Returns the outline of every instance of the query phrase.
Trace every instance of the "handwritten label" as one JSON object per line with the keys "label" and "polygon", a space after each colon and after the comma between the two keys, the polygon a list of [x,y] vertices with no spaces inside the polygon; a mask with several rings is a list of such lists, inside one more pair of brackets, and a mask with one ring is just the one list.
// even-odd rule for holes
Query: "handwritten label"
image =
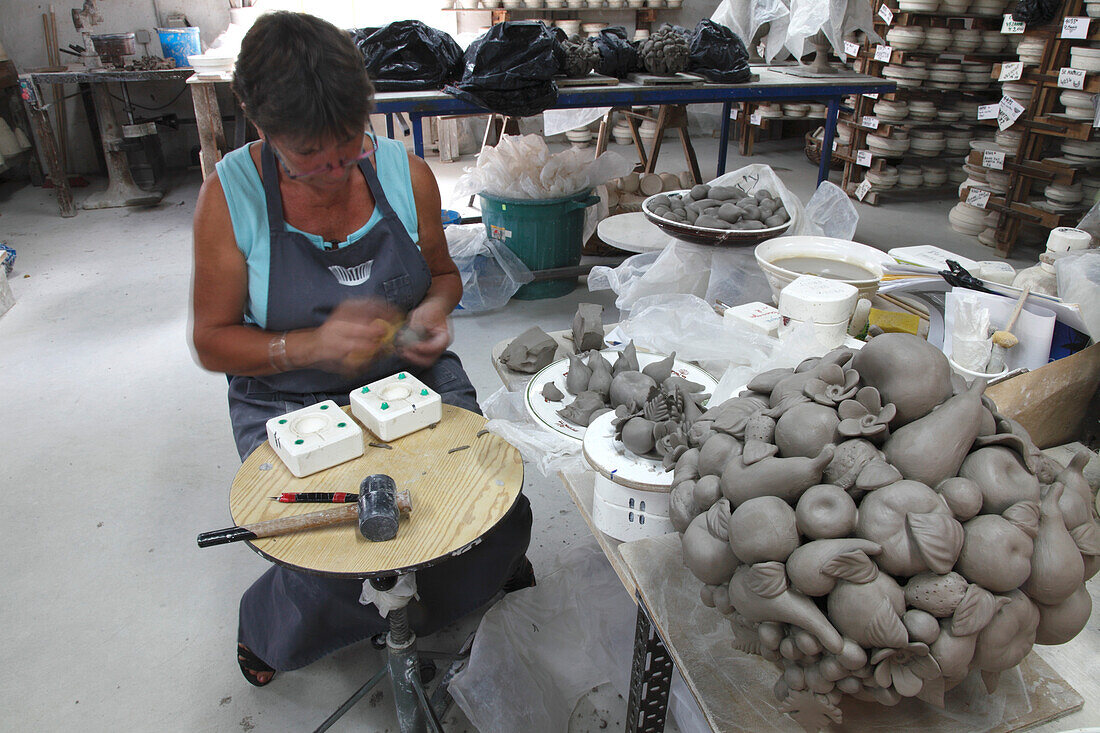
{"label": "handwritten label", "polygon": [[982,155],[982,166],[994,170],[1003,170],[1006,157],[1005,152],[985,150]]}
{"label": "handwritten label", "polygon": [[850,57],[854,57],[858,56],[860,48],[859,44],[849,41],[845,41],[844,46],[845,54]]}
{"label": "handwritten label", "polygon": [[981,209],[985,209],[990,197],[990,192],[988,191],[976,189],[969,189],[967,196],[966,203]]}
{"label": "handwritten label", "polygon": [[989,104],[987,105],[979,105],[977,113],[977,120],[983,120],[996,119],[998,115],[1000,104]]}
{"label": "handwritten label", "polygon": [[739,114],[739,110],[736,108],[731,108],[730,115],[730,120],[734,120],[738,119]]}
{"label": "handwritten label", "polygon": [[1089,25],[1090,17],[1066,17],[1063,21],[1062,31],[1060,37],[1068,39],[1084,39],[1088,37]]}
{"label": "handwritten label", "polygon": [[1003,131],[1011,127],[1024,111],[1025,108],[1009,96],[1003,96],[999,105],[999,110],[997,118],[999,129]]}
{"label": "handwritten label", "polygon": [[1084,70],[1076,69],[1068,67],[1064,67],[1060,69],[1057,86],[1061,88],[1079,90],[1083,89],[1086,73]]}
{"label": "handwritten label", "polygon": [[886,62],[890,61],[892,54],[892,49],[890,46],[882,45],[878,45],[875,49],[874,59],[877,61]]}
{"label": "handwritten label", "polygon": [[1017,21],[1013,19],[1011,14],[1005,14],[1003,17],[1003,21],[1001,29],[1001,34],[1020,34],[1024,33],[1026,24],[1022,21]]}
{"label": "handwritten label", "polygon": [[867,194],[871,189],[871,183],[865,179],[859,184],[855,190],[855,194],[858,200],[863,201]]}
{"label": "handwritten label", "polygon": [[883,4],[880,8],[878,14],[885,22],[888,25],[892,24],[894,16],[893,11],[887,5]]}
{"label": "handwritten label", "polygon": [[879,93],[864,93],[862,96],[872,99],[876,99],[875,100],[879,99]]}
{"label": "handwritten label", "polygon": [[1014,62],[1008,62],[1002,63],[998,80],[1003,82],[1006,81],[1016,81],[1022,79],[1023,67],[1023,62],[1018,61]]}
{"label": "handwritten label", "polygon": [[870,168],[872,160],[872,153],[868,150],[859,150],[856,155],[856,163],[861,166]]}
{"label": "handwritten label", "polygon": [[762,119],[762,115],[759,113],[752,113],[750,116],[750,120],[751,124],[757,126],[761,125]]}
{"label": "handwritten label", "polygon": [[879,121],[876,117],[868,115],[862,116],[862,126],[866,128],[874,129],[878,129],[879,125]]}
{"label": "handwritten label", "polygon": [[837,141],[833,140],[831,145],[833,150],[831,151],[836,152],[838,145]]}

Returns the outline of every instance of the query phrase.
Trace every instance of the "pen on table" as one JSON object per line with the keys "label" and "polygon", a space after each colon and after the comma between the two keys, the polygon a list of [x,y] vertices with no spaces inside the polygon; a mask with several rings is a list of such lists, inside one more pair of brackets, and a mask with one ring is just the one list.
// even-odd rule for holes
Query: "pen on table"
{"label": "pen on table", "polygon": [[350,503],[358,501],[358,494],[345,492],[285,492],[280,495],[269,497],[270,499],[279,501],[281,503]]}

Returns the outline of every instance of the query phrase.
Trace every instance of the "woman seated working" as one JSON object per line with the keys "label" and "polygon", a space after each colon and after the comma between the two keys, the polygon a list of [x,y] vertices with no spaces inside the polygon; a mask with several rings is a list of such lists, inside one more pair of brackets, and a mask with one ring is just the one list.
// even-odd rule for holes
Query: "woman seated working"
{"label": "woman seated working", "polygon": [[[351,389],[406,369],[437,392],[445,403],[479,412],[475,391],[456,355],[446,349],[452,340],[447,318],[460,299],[463,287],[443,234],[438,186],[426,162],[407,153],[402,143],[366,133],[373,92],[359,53],[346,32],[310,15],[280,12],[262,15],[243,39],[232,87],[261,140],[225,155],[200,191],[194,219],[193,344],[202,367],[229,375],[228,400],[235,441],[242,460],[265,440],[267,419],[329,398],[346,406]],[[245,592],[240,605],[237,660],[251,684],[267,685],[276,671],[302,667],[344,646],[383,632],[388,626],[373,605],[360,605],[361,581],[305,575],[274,565]],[[531,511],[522,494],[508,515],[473,550],[417,574],[419,599],[408,606],[414,632],[426,635],[483,605],[501,589],[534,584],[525,553],[530,538]],[[395,353],[387,348],[394,324],[403,320],[415,338],[403,340]]]}

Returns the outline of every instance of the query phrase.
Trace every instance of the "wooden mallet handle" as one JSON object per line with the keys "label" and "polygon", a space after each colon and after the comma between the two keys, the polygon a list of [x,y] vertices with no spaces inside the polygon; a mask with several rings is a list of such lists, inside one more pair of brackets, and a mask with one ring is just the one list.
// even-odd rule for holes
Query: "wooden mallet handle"
{"label": "wooden mallet handle", "polygon": [[237,526],[203,533],[198,536],[197,543],[200,548],[265,537],[277,536],[314,528],[349,522],[357,521],[359,516],[359,507],[357,503],[348,503],[320,511],[268,520],[247,525]]}

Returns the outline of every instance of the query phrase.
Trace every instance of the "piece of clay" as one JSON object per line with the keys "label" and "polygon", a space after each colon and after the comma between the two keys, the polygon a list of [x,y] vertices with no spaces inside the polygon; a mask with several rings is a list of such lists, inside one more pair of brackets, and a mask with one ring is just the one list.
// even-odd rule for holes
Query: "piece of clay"
{"label": "piece of clay", "polygon": [[698,468],[700,453],[699,448],[691,448],[680,456],[677,460],[674,468],[673,479],[673,485],[676,485],[683,481],[697,479],[700,475]]}
{"label": "piece of clay", "polygon": [[975,450],[964,459],[958,474],[973,481],[980,487],[983,497],[982,512],[987,513],[999,514],[1015,503],[1023,501],[1039,502],[1039,480],[1026,469],[1021,457],[1017,452],[1002,446],[989,446]]}
{"label": "piece of clay", "polygon": [[[1034,603],[1018,590],[1012,590],[1005,594],[1009,601],[998,610],[991,621],[979,634],[972,664],[985,672],[997,673],[1012,668],[1027,656],[1035,640],[1040,613]],[[987,676],[985,680],[988,688],[990,680]]]}
{"label": "piece of clay", "polygon": [[723,499],[717,502],[704,513],[694,518],[684,534],[683,543],[684,562],[694,575],[710,585],[720,585],[728,582],[739,563],[730,546],[726,527],[730,514],[729,503]]}
{"label": "piece of clay", "polygon": [[602,349],[604,345],[604,333],[602,321],[603,306],[589,303],[580,303],[575,314],[572,324],[572,332],[574,349],[577,353]]}
{"label": "piece of clay", "polygon": [[839,487],[831,484],[819,484],[806,490],[798,500],[796,507],[796,521],[798,530],[802,535],[814,539],[825,539],[849,537],[855,528],[857,517],[857,506],[849,494]]}
{"label": "piece of clay", "polygon": [[984,408],[980,399],[986,383],[982,380],[976,380],[968,391],[952,397],[923,418],[912,421],[894,431],[882,447],[887,460],[899,470],[905,478],[921,482],[929,486],[936,486],[945,479],[956,476],[978,433]]}
{"label": "piece of clay", "polygon": [[675,359],[675,351],[663,359],[648,365],[640,371],[653,379],[656,383],[661,384],[671,376],[672,369]]}
{"label": "piece of clay", "polygon": [[940,633],[939,623],[935,617],[922,610],[910,608],[903,614],[902,621],[911,640],[930,645],[937,639]]}
{"label": "piece of clay", "polygon": [[[842,442],[836,446],[833,458],[823,473],[823,481],[847,490],[852,489],[866,466],[875,460],[881,462],[882,455],[871,442],[865,439],[850,439]],[[889,476],[883,476],[882,486],[893,482],[901,478],[900,473],[891,468]]]}
{"label": "piece of clay", "polygon": [[448,454],[457,452],[469,449],[471,447],[468,445],[463,445],[452,448],[448,450]]}
{"label": "piece of clay", "polygon": [[894,403],[897,413],[892,426],[898,427],[925,416],[951,396],[951,368],[946,356],[938,349],[919,337],[911,334],[887,333],[870,340],[852,359],[852,368],[858,372],[864,384],[877,389],[884,403]]}
{"label": "piece of clay", "polygon": [[669,519],[678,532],[682,533],[686,531],[690,524],[701,512],[700,508],[695,505],[693,495],[694,481],[686,480],[673,486],[669,496]]}
{"label": "piece of clay", "polygon": [[591,352],[588,362],[588,366],[591,371],[587,389],[597,393],[606,401],[609,399],[611,384],[613,380],[611,370],[611,366],[603,356],[598,352]]}
{"label": "piece of clay", "polygon": [[799,456],[806,457],[817,456],[826,445],[838,443],[839,434],[837,429],[839,422],[836,410],[816,403],[804,403],[790,407],[777,421],[775,428],[775,442],[782,456],[787,458]]}
{"label": "piece of clay", "polygon": [[759,374],[748,383],[747,388],[752,391],[764,394],[770,394],[772,391],[781,380],[796,372],[790,368],[777,368]]}
{"label": "piece of clay", "polygon": [[859,375],[855,370],[849,369],[845,370],[838,365],[830,365],[817,370],[817,376],[807,382],[803,388],[804,394],[812,399],[818,404],[830,407],[835,407],[844,401],[854,398],[858,391]]}
{"label": "piece of clay", "polygon": [[904,588],[904,595],[907,605],[927,612],[936,617],[943,618],[951,616],[965,595],[969,585],[965,578],[954,571],[946,574],[924,573],[913,576]]}
{"label": "piece of clay", "polygon": [[636,455],[642,456],[648,454],[654,449],[656,440],[654,434],[655,423],[642,417],[634,417],[627,420],[622,427],[620,438],[626,448]]}
{"label": "piece of clay", "polygon": [[855,488],[864,492],[871,491],[893,483],[903,478],[896,468],[882,460],[876,459],[868,462],[860,471],[856,479]]}
{"label": "piece of clay", "polygon": [[739,458],[728,461],[722,473],[722,485],[723,493],[735,507],[750,499],[763,496],[774,496],[788,502],[795,502],[804,490],[820,482],[824,469],[832,459],[834,450],[833,446],[826,446],[816,457],[768,458],[746,467]]}
{"label": "piece of clay", "polygon": [[990,622],[996,611],[1008,601],[1002,596],[995,596],[977,584],[971,584],[953,613],[951,624],[951,632],[957,636],[965,636],[978,633]]}
{"label": "piece of clay", "polygon": [[371,442],[367,444],[372,447],[389,450],[394,449],[390,445],[382,443]]}
{"label": "piece of clay", "polygon": [[637,371],[622,371],[615,375],[610,386],[609,393],[610,403],[613,408],[623,406],[630,412],[638,412],[658,389],[656,382],[649,377]]}
{"label": "piece of clay", "polygon": [[945,480],[936,485],[935,489],[944,499],[957,520],[964,522],[976,516],[981,509],[983,500],[981,489],[974,481],[961,477],[952,477]]}
{"label": "piece of clay", "polygon": [[837,654],[844,648],[844,639],[817,607],[813,601],[788,586],[783,564],[778,562],[768,562],[749,566],[739,566],[730,581],[729,590],[731,604],[750,621],[772,621],[791,624],[814,634],[824,648]]}
{"label": "piece of clay", "polygon": [[1066,527],[1061,510],[1058,503],[1065,489],[1062,483],[1054,483],[1047,489],[1040,506],[1040,521],[1031,556],[1031,574],[1019,588],[1037,603],[1048,605],[1058,605],[1070,597],[1081,583],[1084,572],[1084,566],[1080,551]]}
{"label": "piece of clay", "polygon": [[786,571],[793,586],[807,596],[823,596],[831,592],[839,579],[854,583],[868,583],[878,576],[878,568],[870,557],[880,554],[881,548],[877,543],[855,538],[817,540],[801,545],[791,553],[786,562]]}
{"label": "piece of clay", "polygon": [[794,510],[785,502],[775,497],[766,496],[744,502],[733,511],[728,526],[729,542],[734,553],[742,563],[749,564],[771,561],[783,562],[798,545],[798,535]]}
{"label": "piece of clay", "polygon": [[619,354],[613,367],[613,375],[616,376],[625,371],[640,371],[636,350],[633,339],[627,345]]}
{"label": "piece of clay", "polygon": [[948,688],[953,687],[963,680],[969,672],[970,664],[974,656],[978,635],[972,635],[960,637],[953,635],[948,627],[950,622],[941,621],[941,631],[937,639],[931,646],[931,654],[940,668],[945,684]]}
{"label": "piece of clay", "polygon": [[552,362],[557,349],[557,342],[539,327],[535,326],[522,333],[511,342],[502,353],[500,359],[503,364],[510,369],[526,373],[534,373],[544,368]]}
{"label": "piece of clay", "polygon": [[865,438],[881,445],[889,436],[889,425],[896,415],[896,409],[891,402],[883,407],[878,391],[872,387],[863,387],[857,391],[854,399],[844,400],[838,406],[838,413],[841,420],[838,426],[839,433],[845,438]]}
{"label": "piece of clay", "polygon": [[1083,474],[1084,469],[1090,459],[1090,452],[1081,449],[1074,456],[1066,467],[1057,473],[1051,482],[1061,483],[1065,488],[1059,503],[1067,528],[1071,530],[1080,525],[1092,521],[1092,493],[1087,480]]}
{"label": "piece of clay", "polygon": [[553,382],[547,382],[542,389],[542,396],[549,401],[554,402],[558,402],[564,399],[564,394],[557,388]]}
{"label": "piece of clay", "polygon": [[1056,605],[1037,604],[1039,615],[1039,621],[1036,631],[1035,644],[1052,645],[1067,643],[1083,630],[1089,619],[1093,605],[1090,593],[1084,584],[1080,584],[1067,599]]}
{"label": "piece of clay", "polygon": [[591,369],[583,362],[581,354],[568,354],[569,367],[566,377],[566,389],[570,394],[577,395],[583,392],[587,391],[589,382],[591,377]]}
{"label": "piece of clay", "polygon": [[954,519],[942,498],[926,486],[914,481],[903,480],[876,490],[867,495],[860,504],[856,535],[883,545],[883,552],[877,559],[878,564],[889,573],[902,577],[908,577],[929,569],[942,573],[950,571],[963,541],[962,526]]}
{"label": "piece of clay", "polygon": [[996,593],[1007,592],[1020,586],[1030,576],[1033,547],[1031,537],[999,515],[980,515],[963,524],[964,541],[954,569],[968,580]]}
{"label": "piece of clay", "polygon": [[701,477],[695,481],[695,487],[693,493],[693,497],[697,506],[704,510],[708,510],[711,506],[722,498],[719,478],[715,474]]}
{"label": "piece of clay", "polygon": [[702,446],[699,450],[699,455],[697,464],[700,475],[721,475],[727,463],[742,453],[742,445],[737,439],[724,433],[715,433]]}
{"label": "piece of clay", "polygon": [[842,580],[838,581],[828,596],[827,606],[829,619],[840,632],[865,648],[900,647],[908,643],[908,635],[901,620],[905,608],[903,591],[894,579],[886,573],[878,573],[874,579],[865,583],[853,583]]}
{"label": "piece of clay", "polygon": [[596,393],[584,391],[580,393],[573,402],[557,412],[559,416],[568,421],[586,428],[595,416],[596,411],[601,410],[606,411],[606,407],[601,396]]}

